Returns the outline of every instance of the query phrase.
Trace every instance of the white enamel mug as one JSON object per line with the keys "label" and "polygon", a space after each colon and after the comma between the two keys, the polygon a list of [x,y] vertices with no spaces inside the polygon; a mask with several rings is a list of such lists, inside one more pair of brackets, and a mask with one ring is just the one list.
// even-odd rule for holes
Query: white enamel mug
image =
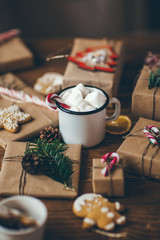
{"label": "white enamel mug", "polygon": [[[59,111],[59,129],[61,133],[63,139],[65,143],[70,144],[80,144],[84,147],[91,147],[95,146],[101,142],[104,139],[105,135],[105,125],[106,121],[111,121],[117,119],[120,113],[121,108],[121,104],[117,98],[111,98],[110,100],[108,94],[101,89],[100,88],[88,85],[83,85],[86,87],[91,91],[96,90],[101,92],[101,93],[105,95],[106,99],[106,101],[103,106],[95,110],[84,112],[72,111],[62,106],[56,101],[56,104]],[[107,107],[109,103],[111,103],[115,104],[115,110],[112,116],[107,118],[106,113],[106,107]],[[57,94],[61,97],[66,91],[76,86],[72,86],[67,88],[65,88]]]}

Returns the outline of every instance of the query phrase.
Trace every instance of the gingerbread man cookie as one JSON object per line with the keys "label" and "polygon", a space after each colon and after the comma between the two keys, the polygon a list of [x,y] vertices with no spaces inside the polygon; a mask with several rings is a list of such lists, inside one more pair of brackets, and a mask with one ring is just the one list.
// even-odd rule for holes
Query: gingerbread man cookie
{"label": "gingerbread man cookie", "polygon": [[22,112],[17,105],[13,105],[7,108],[0,109],[0,129],[5,129],[10,132],[14,133],[18,131],[19,127],[19,124],[25,123],[31,120],[31,118],[30,114]]}
{"label": "gingerbread man cookie", "polygon": [[126,223],[126,217],[117,213],[124,210],[124,207],[118,202],[112,203],[108,201],[109,200],[103,197],[103,196],[98,194],[88,193],[89,194],[84,194],[77,198],[74,203],[73,206],[73,211],[76,215],[80,217],[84,217],[83,224],[82,228],[90,228],[96,225],[98,227],[107,231],[110,231],[114,229],[116,225],[122,225]]}

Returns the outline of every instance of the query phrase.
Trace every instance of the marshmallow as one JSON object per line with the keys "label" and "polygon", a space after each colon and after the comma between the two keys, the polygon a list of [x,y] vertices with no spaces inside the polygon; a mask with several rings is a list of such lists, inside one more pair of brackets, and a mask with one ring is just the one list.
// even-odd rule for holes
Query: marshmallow
{"label": "marshmallow", "polygon": [[88,89],[81,83],[77,85],[74,89],[76,89],[80,90],[83,96],[83,97],[87,97],[85,96],[89,93],[89,89]]}
{"label": "marshmallow", "polygon": [[85,107],[87,108],[84,109],[84,111],[91,111],[95,110],[95,108],[89,105]]}
{"label": "marshmallow", "polygon": [[82,100],[79,105],[78,108],[80,111],[87,111],[85,110],[88,105],[88,103],[84,100]]}
{"label": "marshmallow", "polygon": [[63,101],[67,100],[71,92],[68,90],[69,91],[65,91],[61,97]]}
{"label": "marshmallow", "polygon": [[98,91],[94,90],[94,91],[88,94],[85,98],[85,100],[87,103],[95,108],[99,108],[104,105],[104,104],[106,101],[106,97],[103,95],[105,94],[103,94]]}
{"label": "marshmallow", "polygon": [[75,111],[79,112],[80,110],[76,107],[71,107],[70,109],[71,111]]}
{"label": "marshmallow", "polygon": [[[73,89],[71,93],[69,94],[67,99],[64,101],[67,105],[71,106],[78,107],[80,103],[83,99],[83,95],[82,95],[81,91],[80,91],[77,89]],[[62,98],[63,100],[63,97]]]}

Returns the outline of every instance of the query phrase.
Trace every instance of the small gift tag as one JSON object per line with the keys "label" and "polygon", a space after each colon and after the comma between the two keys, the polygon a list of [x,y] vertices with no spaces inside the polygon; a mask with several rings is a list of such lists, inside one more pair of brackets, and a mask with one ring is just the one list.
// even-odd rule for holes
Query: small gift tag
{"label": "small gift tag", "polygon": [[[78,192],[79,179],[80,169],[81,145],[67,145],[68,149],[65,151],[65,155],[69,157],[73,162],[73,174],[71,175],[72,183],[72,189],[68,188],[63,184],[48,177],[46,171],[46,175],[38,173],[32,174],[26,172],[25,178],[23,178],[22,173],[23,169],[21,163],[26,150],[28,146],[26,142],[8,142],[6,148],[4,158],[2,161],[2,166],[0,174],[0,195],[6,196],[9,195],[14,195],[21,194],[30,195],[38,197],[55,198],[73,198],[77,196]],[[65,171],[65,169],[62,170]]]}

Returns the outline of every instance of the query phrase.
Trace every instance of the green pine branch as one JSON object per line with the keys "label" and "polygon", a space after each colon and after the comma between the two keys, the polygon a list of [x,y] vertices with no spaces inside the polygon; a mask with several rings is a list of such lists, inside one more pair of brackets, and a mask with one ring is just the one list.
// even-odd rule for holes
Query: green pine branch
{"label": "green pine branch", "polygon": [[68,146],[64,143],[61,143],[60,140],[56,140],[50,143],[49,143],[45,141],[40,138],[39,138],[34,140],[34,141],[29,143],[29,148],[24,152],[27,153],[33,153],[37,155],[40,158],[39,171],[44,174],[56,181],[60,182],[66,186],[71,188],[72,186],[71,176],[73,173],[73,169],[72,167],[73,163],[71,159],[63,153],[67,150]]}
{"label": "green pine branch", "polygon": [[149,81],[148,88],[151,89],[155,87],[159,87],[160,85],[160,68],[157,69],[159,70],[151,71],[151,73],[149,79]]}

